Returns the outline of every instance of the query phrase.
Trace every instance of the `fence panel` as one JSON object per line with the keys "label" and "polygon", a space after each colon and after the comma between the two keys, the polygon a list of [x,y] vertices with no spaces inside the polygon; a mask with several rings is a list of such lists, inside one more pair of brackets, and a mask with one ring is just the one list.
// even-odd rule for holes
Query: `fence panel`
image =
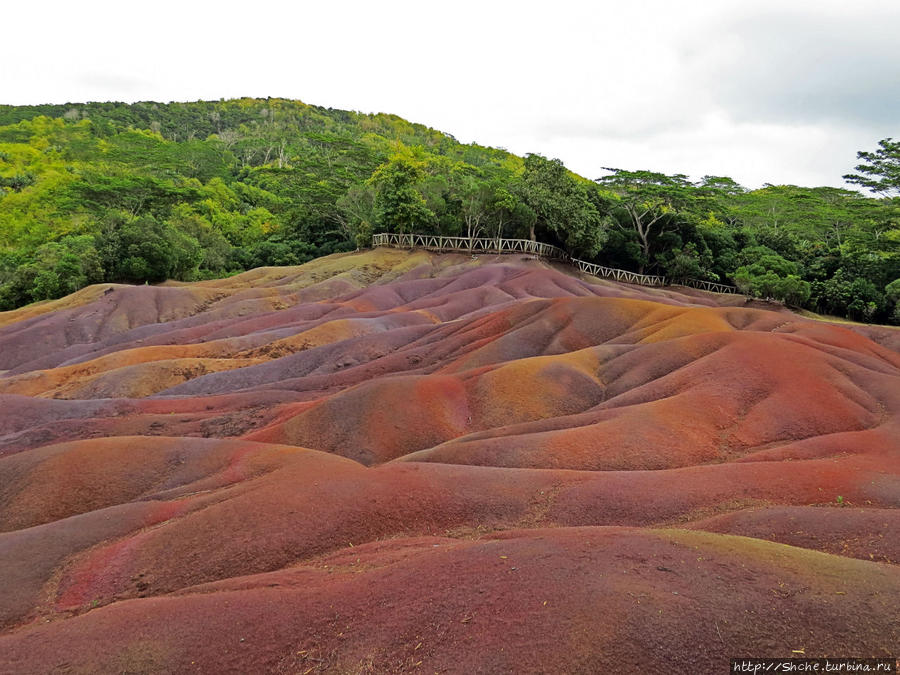
{"label": "fence panel", "polygon": [[[553,245],[531,240],[478,237],[452,237],[433,235],[379,233],[372,236],[373,247],[384,246],[400,248],[421,248],[438,252],[489,253],[519,253],[532,254],[549,259],[569,262],[582,271],[593,276],[608,278],[627,283],[656,287],[667,285],[667,279],[662,276],[641,274],[626,270],[605,267],[597,264],[572,258],[563,250]],[[738,289],[732,286],[703,280],[685,279],[678,284],[714,292],[725,293],[739,293]]]}

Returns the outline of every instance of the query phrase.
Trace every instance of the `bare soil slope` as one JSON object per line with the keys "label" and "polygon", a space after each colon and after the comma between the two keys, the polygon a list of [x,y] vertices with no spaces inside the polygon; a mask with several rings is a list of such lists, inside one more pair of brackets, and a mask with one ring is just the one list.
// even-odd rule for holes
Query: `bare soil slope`
{"label": "bare soil slope", "polygon": [[573,276],[569,270],[518,257],[437,255],[380,249],[324,258],[296,268],[264,268],[219,281],[149,287],[97,286],[62,299],[0,315],[0,672],[332,672],[725,672],[730,656],[895,656],[900,642],[900,356],[896,330],[820,322],[757,303],[685,289],[647,289]]}

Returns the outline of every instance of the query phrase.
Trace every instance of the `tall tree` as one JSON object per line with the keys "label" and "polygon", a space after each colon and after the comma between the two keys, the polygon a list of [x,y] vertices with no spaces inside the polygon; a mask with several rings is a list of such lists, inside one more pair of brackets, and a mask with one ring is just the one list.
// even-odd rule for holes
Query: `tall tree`
{"label": "tall tree", "polygon": [[425,200],[415,186],[425,177],[422,169],[408,159],[397,157],[377,168],[368,181],[375,189],[375,208],[377,224],[390,232],[407,233],[421,231],[433,220],[435,215],[428,207]]}
{"label": "tall tree", "polygon": [[692,183],[683,174],[669,175],[644,170],[632,171],[610,168],[605,168],[610,174],[596,179],[597,183],[618,195],[618,206],[625,212],[628,225],[637,236],[642,253],[640,272],[643,273],[645,267],[651,260],[651,248],[653,239],[670,219],[688,202],[695,191]]}
{"label": "tall tree", "polygon": [[535,212],[526,205],[521,197],[521,189],[515,179],[510,178],[508,182],[496,181],[492,186],[492,195],[490,205],[491,226],[490,231],[491,236],[501,238],[505,235],[517,238],[532,231],[536,217]]}
{"label": "tall tree", "polygon": [[345,195],[337,200],[334,219],[339,228],[349,240],[354,241],[358,247],[368,246],[371,236],[374,231],[375,215],[375,196],[374,189],[369,185],[352,185]]}
{"label": "tall tree", "polygon": [[493,195],[490,184],[479,175],[471,170],[466,170],[465,165],[461,165],[451,170],[450,181],[450,186],[453,198],[459,201],[459,211],[464,227],[465,236],[470,238],[482,236],[485,229]]}
{"label": "tall tree", "polygon": [[563,244],[571,254],[593,257],[600,249],[607,237],[605,217],[598,210],[588,194],[588,183],[579,182],[558,159],[549,159],[537,154],[531,154],[526,157],[523,178],[521,185],[525,202],[536,215],[530,234],[533,240],[539,230],[544,239],[549,235]]}
{"label": "tall tree", "polygon": [[894,141],[891,137],[879,141],[879,148],[873,152],[861,151],[857,153],[857,158],[864,161],[854,168],[859,173],[843,175],[843,178],[848,182],[862,186],[877,194],[885,196],[893,196],[900,195],[900,141]]}

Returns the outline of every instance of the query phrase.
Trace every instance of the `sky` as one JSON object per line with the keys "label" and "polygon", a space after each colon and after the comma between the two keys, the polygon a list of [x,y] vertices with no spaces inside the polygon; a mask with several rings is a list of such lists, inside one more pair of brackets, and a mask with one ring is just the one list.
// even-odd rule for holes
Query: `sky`
{"label": "sky", "polygon": [[571,169],[591,179],[604,174],[604,167],[683,173],[697,179],[705,175],[728,175],[752,189],[765,183],[846,186],[841,177],[854,169],[857,151],[874,149],[881,138],[900,136],[900,6],[896,0],[636,0],[612,2],[460,0],[451,3],[394,1],[286,2],[276,0],[254,3],[155,0],[147,3],[46,0],[40,3],[4,2],[0,12],[3,40],[0,62],[0,104],[24,104],[119,100],[193,101],[250,96],[291,98],[326,107],[396,114],[453,135],[457,140],[559,158]]}

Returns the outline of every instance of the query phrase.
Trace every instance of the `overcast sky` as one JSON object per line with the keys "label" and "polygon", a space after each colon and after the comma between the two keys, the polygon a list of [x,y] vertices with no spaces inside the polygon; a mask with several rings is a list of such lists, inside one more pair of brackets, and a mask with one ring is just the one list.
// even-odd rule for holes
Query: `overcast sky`
{"label": "overcast sky", "polygon": [[843,186],[842,175],[853,169],[857,150],[874,148],[880,138],[900,136],[900,8],[898,0],[623,0],[608,2],[459,0],[449,3],[344,0],[340,2],[207,2],[156,0],[144,3],[67,0],[63,2],[4,2],[0,11],[3,45],[0,61],[0,102],[8,104],[154,100],[162,101],[277,96],[335,108],[394,113],[454,135],[458,140],[557,157],[573,170],[594,179],[607,167],[730,176],[752,188],[767,182]]}

